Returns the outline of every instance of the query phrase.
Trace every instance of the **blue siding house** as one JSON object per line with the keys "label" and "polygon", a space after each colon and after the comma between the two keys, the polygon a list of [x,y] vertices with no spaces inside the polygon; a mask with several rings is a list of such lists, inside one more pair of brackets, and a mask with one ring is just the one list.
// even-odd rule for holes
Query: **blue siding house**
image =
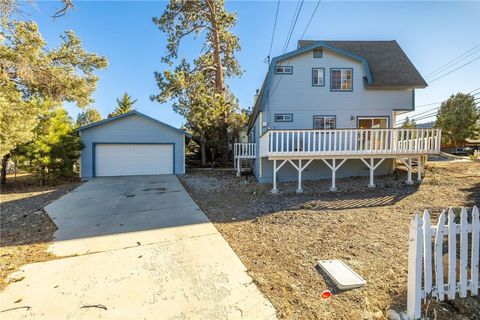
{"label": "blue siding house", "polygon": [[374,187],[373,175],[391,173],[394,168],[395,159],[403,160],[409,169],[408,183],[412,183],[411,175],[412,159],[419,159],[421,168],[428,154],[439,152],[440,131],[436,129],[409,130],[394,128],[397,116],[402,113],[414,110],[415,89],[425,88],[427,84],[396,41],[306,41],[300,40],[296,50],[273,58],[262,86],[257,95],[248,126],[249,144],[235,144],[235,165],[240,173],[241,161],[251,161],[256,179],[262,183],[273,183],[273,192],[277,191],[276,182],[298,181],[298,192],[302,192],[301,179],[319,179],[332,178],[332,190],[336,190],[335,177],[370,176],[369,186]]}
{"label": "blue siding house", "polygon": [[79,128],[80,136],[85,148],[81,151],[80,168],[80,175],[83,180],[95,177],[161,174],[175,174],[180,175],[185,173],[185,136],[190,136],[187,133],[136,111],[131,112],[90,124]]}

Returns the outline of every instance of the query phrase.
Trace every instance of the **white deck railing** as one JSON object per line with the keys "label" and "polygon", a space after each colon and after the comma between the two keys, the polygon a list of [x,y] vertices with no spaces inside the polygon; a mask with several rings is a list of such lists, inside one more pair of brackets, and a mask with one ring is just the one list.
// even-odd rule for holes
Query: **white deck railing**
{"label": "white deck railing", "polygon": [[254,159],[256,156],[256,144],[254,143],[235,143],[234,146],[234,159]]}
{"label": "white deck railing", "polygon": [[333,155],[337,156],[346,155],[365,155],[374,154],[379,155],[426,154],[439,153],[441,141],[441,129],[399,129],[347,129],[325,130],[270,130],[263,134],[260,139],[260,156],[312,156]]}
{"label": "white deck railing", "polygon": [[[409,235],[408,282],[407,312],[410,319],[420,319],[422,315],[422,301],[428,302],[432,298],[442,301],[446,299],[453,300],[457,295],[461,298],[466,297],[468,292],[473,296],[478,295],[479,289],[480,230],[479,211],[475,205],[469,214],[467,208],[462,208],[459,223],[455,222],[455,215],[452,209],[441,212],[436,225],[432,226],[429,213],[426,209],[423,216],[416,214],[411,221]],[[444,255],[445,239],[448,252]]]}

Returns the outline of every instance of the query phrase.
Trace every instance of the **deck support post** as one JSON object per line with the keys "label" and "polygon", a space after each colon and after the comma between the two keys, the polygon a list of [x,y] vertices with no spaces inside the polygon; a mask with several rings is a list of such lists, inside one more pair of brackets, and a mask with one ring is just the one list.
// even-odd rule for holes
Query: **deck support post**
{"label": "deck support post", "polygon": [[372,158],[370,158],[370,168],[369,166],[370,172],[370,178],[368,187],[373,188],[375,188],[374,179],[374,159]]}
{"label": "deck support post", "polygon": [[412,183],[413,185],[412,174],[412,159],[410,156],[408,159],[408,168],[407,179],[406,183],[411,185]]}
{"label": "deck support post", "polygon": [[277,161],[275,158],[273,161],[273,187],[271,191],[274,194],[278,193],[277,184],[277,173],[280,168],[288,161],[286,160],[284,160],[277,168]]}
{"label": "deck support post", "polygon": [[417,181],[420,182],[422,181],[423,162],[423,156],[419,156],[418,159],[418,164],[417,171],[418,169],[417,176]]}
{"label": "deck support post", "polygon": [[372,157],[368,163],[365,159],[361,158],[360,159],[370,170],[370,178],[369,182],[368,187],[373,188],[377,187],[376,186],[374,183],[374,172],[385,159],[386,158],[381,158],[375,165],[375,159]]}
{"label": "deck support post", "polygon": [[236,173],[237,177],[239,177],[241,176],[241,161],[239,157],[235,160],[237,160],[236,163],[237,175]]}
{"label": "deck support post", "polygon": [[279,191],[278,190],[276,186],[276,171],[277,173],[276,165],[276,161],[274,158],[273,163],[273,187],[271,191],[274,195],[275,194]]}
{"label": "deck support post", "polygon": [[[400,159],[404,164],[407,168],[408,169],[407,174],[407,179],[406,184],[410,184],[409,185],[413,184],[412,175],[412,157],[408,157],[407,160],[407,162],[404,158],[400,158]],[[419,169],[420,171],[420,168]]]}
{"label": "deck support post", "polygon": [[332,171],[332,183],[330,189],[330,191],[334,192],[337,191],[336,184],[336,171],[344,164],[347,159],[343,159],[337,166],[336,161],[336,159],[332,159],[332,165],[325,159],[321,159]]}
{"label": "deck support post", "polygon": [[301,182],[302,176],[302,171],[301,169],[302,165],[302,161],[300,158],[298,161],[298,170],[297,168],[298,174],[298,186],[296,191],[297,193],[301,193],[303,192],[302,185],[302,180]]}
{"label": "deck support post", "polygon": [[303,167],[302,164],[302,159],[299,159],[298,162],[298,167],[292,160],[288,159],[288,160],[292,165],[298,172],[298,187],[296,191],[297,193],[301,193],[303,192],[302,185],[302,173],[306,168],[313,160],[314,159],[310,159]]}

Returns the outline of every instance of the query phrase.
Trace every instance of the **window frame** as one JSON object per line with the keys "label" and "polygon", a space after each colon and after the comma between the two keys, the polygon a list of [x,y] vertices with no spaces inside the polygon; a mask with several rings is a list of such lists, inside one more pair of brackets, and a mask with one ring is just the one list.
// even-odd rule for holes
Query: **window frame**
{"label": "window frame", "polygon": [[[325,81],[326,83],[325,74],[325,68],[321,68],[317,67],[319,68],[312,68],[312,77],[311,82],[312,80],[312,86],[315,87],[325,87]],[[323,83],[321,84],[315,84],[314,81],[314,74],[316,70],[322,70],[323,74]]]}
{"label": "window frame", "polygon": [[[275,68],[275,74],[285,75],[289,75],[293,74],[293,66],[286,66],[280,65],[276,65]],[[278,73],[277,68],[290,68],[290,72],[279,72]]]}
{"label": "window frame", "polygon": [[[353,90],[353,68],[330,68],[330,91],[333,92],[352,92]],[[351,88],[349,89],[341,89],[342,85],[343,82],[342,77],[343,70],[350,70],[351,72]],[[340,70],[341,74],[340,75],[340,89],[333,89],[333,72],[339,70]]]}
{"label": "window frame", "polygon": [[[313,115],[313,129],[316,130],[334,130],[337,128],[336,115]],[[326,129],[325,127],[326,119],[329,118],[333,118],[334,122],[334,126],[335,127]],[[316,128],[315,125],[316,118],[323,118],[324,128]]]}
{"label": "window frame", "polygon": [[[277,113],[275,114],[274,115],[274,122],[293,122],[293,113]],[[277,116],[290,116],[290,120],[277,120]]]}
{"label": "window frame", "polygon": [[[313,54],[313,58],[318,59],[324,58],[323,57],[323,49],[317,49],[319,48],[315,49],[312,50]],[[319,55],[321,56],[316,56],[315,54],[316,52],[321,54]]]}

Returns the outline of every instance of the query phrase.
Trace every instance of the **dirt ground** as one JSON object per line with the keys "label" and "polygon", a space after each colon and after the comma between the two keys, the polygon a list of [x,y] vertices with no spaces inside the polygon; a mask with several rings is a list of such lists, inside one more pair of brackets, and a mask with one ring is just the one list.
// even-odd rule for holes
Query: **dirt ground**
{"label": "dirt ground", "polygon": [[[388,308],[403,312],[406,308],[408,229],[412,215],[427,208],[432,211],[434,219],[443,208],[480,205],[480,162],[437,162],[428,164],[425,180],[421,184],[405,185],[406,173],[400,166],[394,174],[376,179],[377,189],[367,189],[368,177],[339,180],[337,186],[340,192],[332,193],[328,191],[330,181],[304,182],[304,194],[295,194],[296,183],[279,184],[280,193],[276,195],[269,194],[271,185],[254,183],[253,179],[235,178],[232,172],[218,171],[196,171],[186,174],[181,180],[194,199],[206,213],[244,263],[259,288],[270,300],[276,308],[279,318],[296,319],[385,319]],[[341,259],[368,281],[364,288],[341,292],[325,279],[316,268],[317,261],[324,259]],[[440,304],[433,302],[427,311],[432,319],[480,319],[480,298],[467,298]],[[333,296],[327,300],[321,299],[321,293],[326,289],[333,290]]]}
{"label": "dirt ground", "polygon": [[49,203],[59,198],[76,187],[80,184],[72,182],[60,182],[55,186],[39,186],[37,180],[29,174],[20,174],[15,182],[13,176],[8,176],[6,184],[1,186],[0,201],[0,292],[8,285],[7,279],[9,275],[25,264],[55,259],[56,257],[46,252],[48,246],[53,234],[57,228],[42,208]]}

